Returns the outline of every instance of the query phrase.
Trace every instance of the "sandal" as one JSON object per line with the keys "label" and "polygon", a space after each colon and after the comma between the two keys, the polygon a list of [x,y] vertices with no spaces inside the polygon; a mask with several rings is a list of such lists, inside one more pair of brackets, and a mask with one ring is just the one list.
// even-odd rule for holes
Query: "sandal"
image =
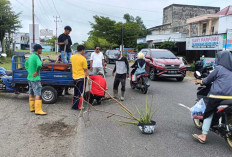
{"label": "sandal", "polygon": [[193,138],[197,140],[202,144],[206,144],[204,143],[206,142],[199,138],[199,135],[195,134],[192,134]]}

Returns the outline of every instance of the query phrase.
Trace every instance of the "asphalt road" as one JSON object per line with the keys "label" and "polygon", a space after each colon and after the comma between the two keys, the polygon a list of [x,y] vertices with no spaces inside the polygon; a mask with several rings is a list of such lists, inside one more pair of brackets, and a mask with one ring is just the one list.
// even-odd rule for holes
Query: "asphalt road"
{"label": "asphalt road", "polygon": [[[43,106],[44,110],[48,112],[47,116],[37,116],[29,112],[28,102],[28,98],[26,94],[17,95],[4,93],[0,94],[0,127],[0,156],[54,156],[58,157],[61,156],[74,157],[78,156],[89,157],[119,157],[129,156],[138,157],[142,156],[183,157],[202,157],[227,157],[232,156],[224,139],[213,133],[209,134],[207,144],[202,145],[193,140],[191,134],[201,132],[194,127],[189,111],[177,105],[179,102],[190,107],[194,104],[196,89],[197,88],[193,82],[193,78],[187,78],[182,82],[178,82],[173,79],[150,82],[151,86],[149,89],[148,98],[150,100],[151,95],[154,95],[153,110],[159,106],[160,108],[154,117],[154,119],[157,123],[154,135],[142,135],[137,126],[129,125],[119,126],[118,122],[114,120],[116,117],[107,118],[108,114],[95,111],[91,111],[89,114],[85,113],[82,118],[78,119],[79,112],[71,110],[71,96],[61,96],[56,104]],[[129,80],[127,80],[126,99],[123,103],[131,110],[135,113],[134,103],[140,108],[145,108],[146,96],[138,91],[130,89]],[[107,100],[96,108],[122,114],[124,113],[119,109],[118,104],[111,100]],[[108,70],[106,77],[108,85],[108,89],[112,94],[113,78],[110,75],[112,70]],[[109,65],[110,69],[114,65]]]}

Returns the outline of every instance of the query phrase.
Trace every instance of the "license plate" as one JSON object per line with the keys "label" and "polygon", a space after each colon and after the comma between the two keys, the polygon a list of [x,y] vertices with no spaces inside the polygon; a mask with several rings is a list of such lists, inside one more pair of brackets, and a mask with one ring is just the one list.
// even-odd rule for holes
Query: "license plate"
{"label": "license plate", "polygon": [[176,74],[178,72],[176,71],[168,71],[169,74]]}

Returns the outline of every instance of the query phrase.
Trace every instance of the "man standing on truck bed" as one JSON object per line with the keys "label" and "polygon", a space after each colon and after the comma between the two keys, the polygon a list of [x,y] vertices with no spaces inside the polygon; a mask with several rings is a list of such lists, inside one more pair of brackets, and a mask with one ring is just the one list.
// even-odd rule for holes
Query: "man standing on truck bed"
{"label": "man standing on truck bed", "polygon": [[35,112],[36,115],[46,115],[47,113],[42,110],[41,90],[42,88],[40,74],[40,70],[42,66],[42,63],[40,55],[42,52],[42,46],[38,44],[37,44],[33,47],[34,49],[34,53],[30,55],[30,57],[26,60],[25,65],[25,69],[26,69],[28,73],[27,80],[28,78],[29,90],[29,100],[30,110],[31,112]]}
{"label": "man standing on truck bed", "polygon": [[[59,36],[58,39],[58,44],[60,47],[61,55],[61,59],[63,63],[70,63],[70,59],[72,54],[72,47],[71,49],[72,42],[71,37],[69,35],[72,30],[70,26],[66,26],[64,29],[64,33]],[[65,48],[66,45],[66,50],[64,50]]]}
{"label": "man standing on truck bed", "polygon": [[79,45],[78,47],[77,45],[77,53],[71,56],[72,72],[72,74],[74,82],[74,95],[72,105],[72,109],[77,110],[81,110],[82,106],[81,107],[82,99],[84,98],[82,98],[84,91],[85,86],[87,81],[84,81],[85,77],[89,76],[89,73],[87,65],[87,61],[85,57],[83,55],[85,52],[85,48],[83,45]]}

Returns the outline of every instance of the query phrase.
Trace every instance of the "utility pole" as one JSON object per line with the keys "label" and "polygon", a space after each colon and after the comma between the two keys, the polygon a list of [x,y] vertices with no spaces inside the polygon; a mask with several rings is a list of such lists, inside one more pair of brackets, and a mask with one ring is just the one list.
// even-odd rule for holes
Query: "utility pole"
{"label": "utility pole", "polygon": [[32,13],[33,27],[33,43],[35,43],[35,29],[34,16],[34,0],[32,0]]}
{"label": "utility pole", "polygon": [[54,16],[55,20],[54,21],[56,24],[56,35],[55,48],[56,54],[58,51],[58,44],[57,31],[58,27],[57,29],[57,24],[58,22],[62,22],[60,19],[60,21],[57,19],[61,17],[59,16]]}

